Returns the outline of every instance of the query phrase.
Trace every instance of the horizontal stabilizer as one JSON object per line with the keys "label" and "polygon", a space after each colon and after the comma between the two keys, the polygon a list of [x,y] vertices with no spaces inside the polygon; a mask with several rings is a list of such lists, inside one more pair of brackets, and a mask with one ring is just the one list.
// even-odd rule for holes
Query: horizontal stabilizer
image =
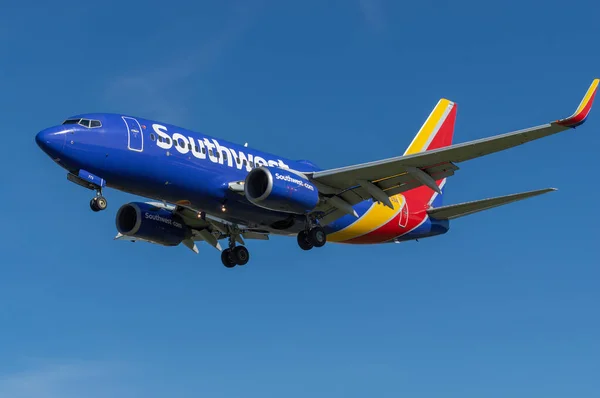
{"label": "horizontal stabilizer", "polygon": [[554,188],[547,188],[544,189],[520,193],[503,196],[458,204],[439,207],[428,210],[428,215],[437,219],[453,219],[507,204],[557,190]]}

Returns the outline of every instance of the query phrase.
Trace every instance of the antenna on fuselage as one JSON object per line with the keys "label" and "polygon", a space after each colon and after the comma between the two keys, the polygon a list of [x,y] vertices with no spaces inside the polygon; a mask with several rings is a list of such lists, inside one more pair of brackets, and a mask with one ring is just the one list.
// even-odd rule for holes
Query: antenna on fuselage
{"label": "antenna on fuselage", "polygon": [[248,145],[247,141],[244,145],[244,147],[247,147]]}

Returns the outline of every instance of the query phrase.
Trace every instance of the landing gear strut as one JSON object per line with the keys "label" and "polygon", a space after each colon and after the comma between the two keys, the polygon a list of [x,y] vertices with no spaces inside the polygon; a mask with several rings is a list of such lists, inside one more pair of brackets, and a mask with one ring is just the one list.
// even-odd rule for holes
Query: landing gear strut
{"label": "landing gear strut", "polygon": [[221,259],[224,266],[228,268],[232,268],[237,265],[242,266],[248,263],[249,259],[249,253],[248,249],[244,246],[235,246],[236,239],[236,235],[232,232],[229,237],[229,248],[222,251],[221,255]]}
{"label": "landing gear strut", "polygon": [[298,233],[297,238],[298,244],[302,250],[309,250],[315,247],[320,247],[324,246],[327,240],[325,231],[322,227],[317,225],[309,228]]}
{"label": "landing gear strut", "polygon": [[101,190],[98,190],[96,195],[90,202],[90,208],[95,212],[101,211],[106,209],[107,207],[107,201],[102,195],[102,194]]}

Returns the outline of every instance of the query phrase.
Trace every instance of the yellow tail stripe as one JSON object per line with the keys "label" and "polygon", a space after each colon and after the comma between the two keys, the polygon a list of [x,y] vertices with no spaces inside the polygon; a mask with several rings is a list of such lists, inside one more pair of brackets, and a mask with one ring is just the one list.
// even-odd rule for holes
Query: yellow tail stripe
{"label": "yellow tail stripe", "polygon": [[418,153],[424,150],[427,142],[431,142],[430,138],[436,134],[439,129],[440,125],[439,121],[443,116],[447,108],[451,105],[451,101],[444,99],[440,99],[438,103],[422,126],[419,132],[415,137],[403,155]]}

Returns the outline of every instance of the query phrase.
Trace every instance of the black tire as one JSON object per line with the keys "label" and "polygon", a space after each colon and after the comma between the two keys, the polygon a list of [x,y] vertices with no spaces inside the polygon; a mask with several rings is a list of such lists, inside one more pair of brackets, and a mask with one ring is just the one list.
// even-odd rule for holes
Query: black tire
{"label": "black tire", "polygon": [[97,205],[96,198],[92,198],[90,202],[90,207],[92,211],[97,212],[100,210]]}
{"label": "black tire", "polygon": [[312,228],[309,232],[309,239],[314,247],[321,247],[325,245],[326,241],[327,241],[326,234],[323,228],[319,226]]}
{"label": "black tire", "polygon": [[235,259],[236,264],[242,266],[248,263],[249,259],[249,252],[246,247],[242,246],[237,246],[233,249],[232,253],[232,257],[234,261]]}
{"label": "black tire", "polygon": [[96,205],[99,210],[101,211],[106,209],[107,207],[107,201],[103,196],[99,196],[95,198]]}
{"label": "black tire", "polygon": [[230,249],[226,249],[222,251],[221,255],[221,259],[224,266],[228,268],[232,268],[236,266],[235,260],[234,262],[231,255],[231,251]]}
{"label": "black tire", "polygon": [[307,232],[305,231],[300,231],[297,236],[297,240],[298,244],[302,250],[309,250],[313,248],[313,244],[312,243]]}

